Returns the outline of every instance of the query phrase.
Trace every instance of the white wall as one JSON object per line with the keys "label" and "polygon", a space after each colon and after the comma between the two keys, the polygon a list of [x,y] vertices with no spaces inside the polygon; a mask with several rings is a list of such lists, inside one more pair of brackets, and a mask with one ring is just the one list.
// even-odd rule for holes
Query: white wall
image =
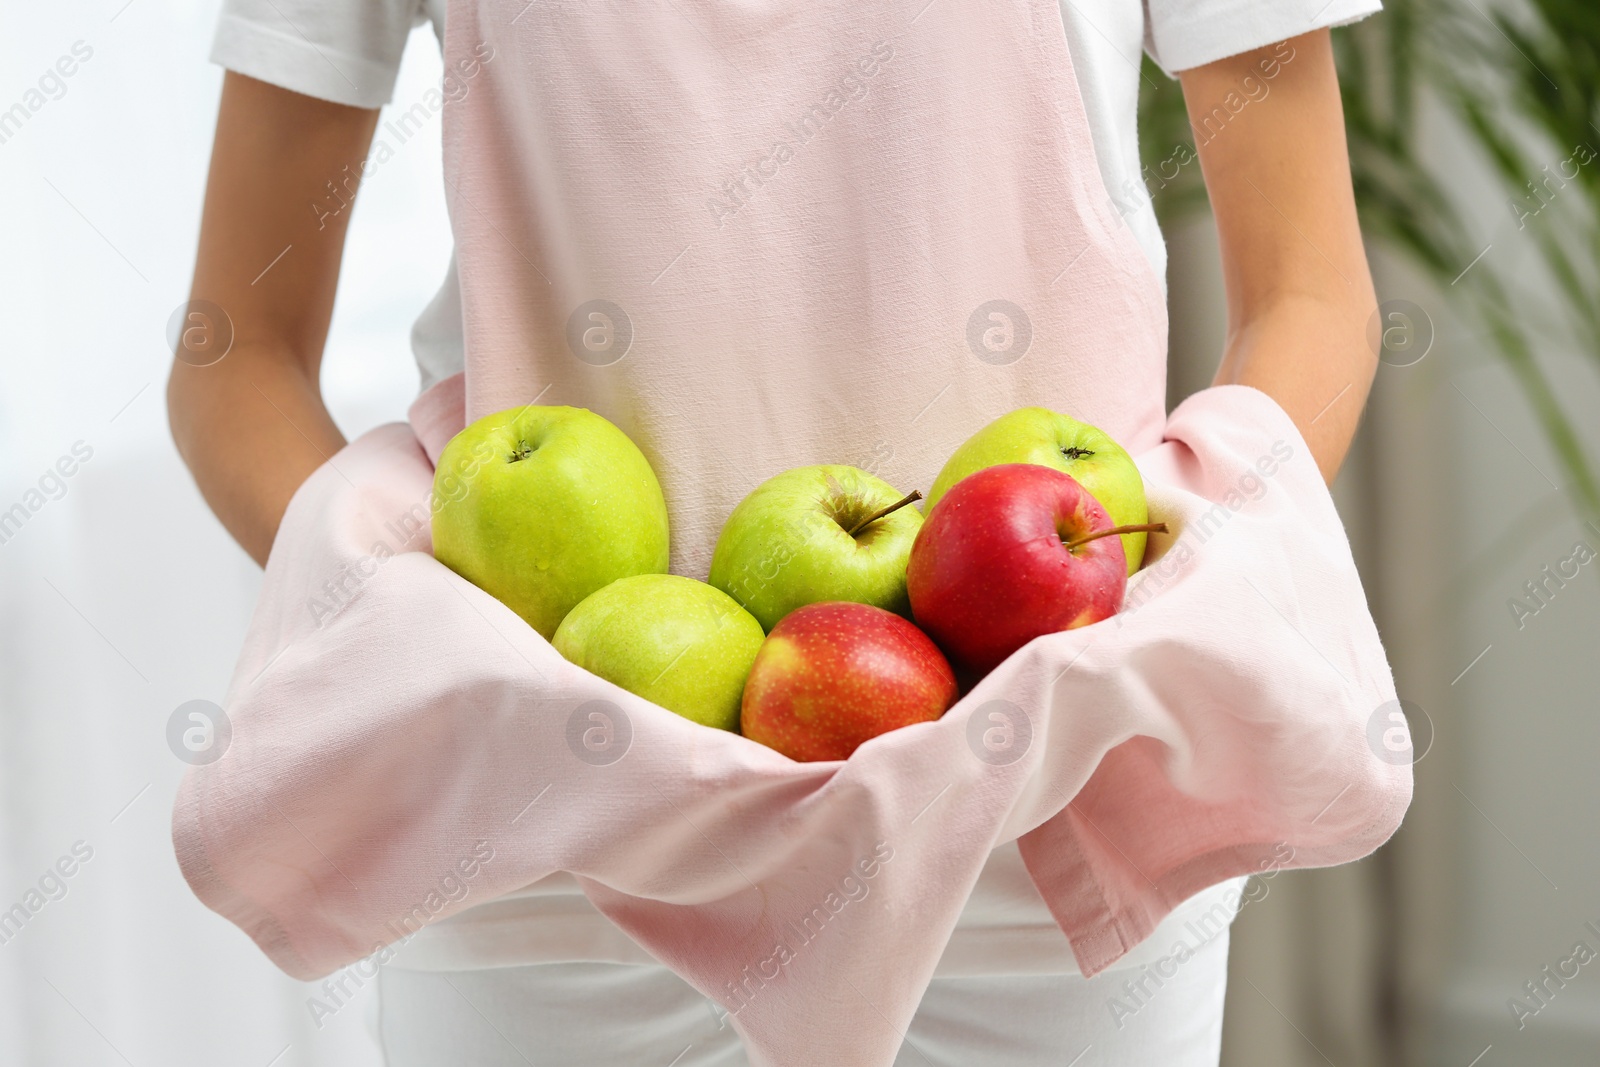
{"label": "white wall", "polygon": [[[17,502],[79,440],[93,455],[0,549],[0,910],[9,909],[79,840],[94,854],[0,951],[0,1064],[17,1065],[374,1065],[378,1059],[358,1003],[316,1029],[304,1001],[312,990],[276,971],[238,929],[200,906],[181,880],[168,837],[171,802],[183,766],[166,747],[170,712],[190,698],[220,699],[248,619],[260,574],[208,513],[169,441],[164,405],[167,317],[186,299],[221,74],[205,60],[215,2],[97,0],[86,4],[8,4],[0,47],[0,111],[13,105],[78,41],[93,54],[0,148],[0,511]],[[372,177],[357,207],[323,380],[335,415],[348,435],[402,417],[418,383],[408,350],[409,323],[443,277],[450,242],[440,188],[437,123]],[[415,36],[395,99],[409,107],[440,74],[436,46],[425,28]]]}

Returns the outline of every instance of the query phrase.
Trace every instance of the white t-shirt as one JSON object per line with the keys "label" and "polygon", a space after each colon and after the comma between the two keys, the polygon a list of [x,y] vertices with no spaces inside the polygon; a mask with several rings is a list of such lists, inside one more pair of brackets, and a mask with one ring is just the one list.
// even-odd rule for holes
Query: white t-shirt
{"label": "white t-shirt", "polygon": [[[1165,280],[1166,252],[1142,174],[1137,127],[1141,52],[1146,52],[1167,72],[1174,73],[1311,31],[1355,21],[1381,9],[1377,0],[1060,0],[1063,22],[1103,182],[1161,279]],[[428,20],[442,43],[447,0],[225,0],[210,59],[225,68],[311,96],[358,107],[378,108],[390,102],[403,50],[412,28]],[[412,342],[423,389],[462,370],[464,358],[458,281],[453,256],[443,286],[414,324]]]}
{"label": "white t-shirt", "polygon": [[[1146,52],[1170,74],[1318,29],[1348,23],[1381,9],[1378,0],[1060,0],[1064,26],[1104,185],[1160,277],[1165,279],[1166,253],[1141,170],[1137,126],[1141,52]],[[413,27],[429,20],[442,43],[447,0],[225,0],[210,58],[225,68],[311,96],[357,107],[378,108],[390,101],[404,47]],[[650,963],[654,961],[586,901],[572,876],[562,873],[428,927],[414,937],[394,964],[406,968],[452,970],[536,962],[599,961]],[[1068,943],[1050,915],[1012,842],[993,851],[966,905],[936,973],[944,975],[1077,973]],[[412,342],[423,389],[463,369],[462,321],[457,275],[453,258],[444,285],[413,325]],[[1195,921],[1206,927],[1232,921],[1243,878],[1205,890],[1176,910],[1118,968],[1148,963],[1180,941],[1192,942]]]}

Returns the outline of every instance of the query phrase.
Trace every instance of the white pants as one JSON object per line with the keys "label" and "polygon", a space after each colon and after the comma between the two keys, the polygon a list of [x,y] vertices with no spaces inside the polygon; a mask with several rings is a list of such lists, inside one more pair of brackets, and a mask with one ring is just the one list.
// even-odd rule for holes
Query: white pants
{"label": "white pants", "polygon": [[[608,1067],[624,1064],[656,1064],[675,1067],[748,1067],[740,1040],[710,1002],[666,968],[612,963],[560,963],[453,972],[410,971],[385,966],[380,975],[378,1028],[388,1067]],[[923,997],[894,1067],[1215,1067],[1219,1062],[1228,939],[1226,930],[1158,980],[1143,968],[1114,969],[1089,980],[1077,975],[935,978]]]}

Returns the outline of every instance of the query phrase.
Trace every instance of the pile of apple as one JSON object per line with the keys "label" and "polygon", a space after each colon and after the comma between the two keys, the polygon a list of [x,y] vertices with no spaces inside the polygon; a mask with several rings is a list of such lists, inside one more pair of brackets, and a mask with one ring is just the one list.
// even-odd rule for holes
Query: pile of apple
{"label": "pile of apple", "polygon": [[869,737],[941,716],[959,696],[956,664],[966,681],[980,676],[1036,637],[1105,620],[1121,606],[1126,580],[1141,563],[1149,524],[1142,478],[1128,454],[1104,432],[1042,407],[1018,409],[977,432],[948,460],[927,497],[926,517],[912,505],[922,494],[904,494],[868,472],[843,465],[808,466],[779,474],[759,486],[733,510],[715,546],[708,583],[668,573],[668,511],[657,479],[641,451],[614,424],[583,408],[526,406],[481,418],[453,438],[440,458],[435,477],[434,552],[440,561],[510,607],[570,661],[652,702],[709,727],[737,731],[797,760],[843,759]]}

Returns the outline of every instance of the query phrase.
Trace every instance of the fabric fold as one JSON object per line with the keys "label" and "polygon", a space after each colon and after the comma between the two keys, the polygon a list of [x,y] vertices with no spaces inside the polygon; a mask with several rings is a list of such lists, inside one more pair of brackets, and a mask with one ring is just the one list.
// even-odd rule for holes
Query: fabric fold
{"label": "fabric fold", "polygon": [[244,929],[283,970],[306,981],[407,939],[417,928],[560,871],[572,871],[593,903],[636,942],[726,1009],[757,1064],[889,1064],[989,850],[1017,838],[1030,873],[1089,975],[1117,960],[1188,894],[1235,875],[1343,862],[1364,856],[1394,832],[1410,798],[1410,765],[1383,760],[1368,745],[1367,723],[1396,693],[1337,514],[1310,453],[1289,419],[1266,395],[1239,385],[1204,390],[1173,412],[1162,443],[1138,456],[1155,518],[1171,523],[1130,585],[1123,613],[1098,625],[1037,639],[993,671],[939,721],[894,731],[865,744],[847,761],[801,765],[744,738],[693,724],[572,666],[508,609],[431,558],[428,528],[436,447],[461,399],[441,382],[413,410],[414,423],[382,426],[347,446],[300,487],[285,516],[226,703],[233,739],[221,760],[189,770],[174,806],[173,837],[184,874],[202,901]]}

